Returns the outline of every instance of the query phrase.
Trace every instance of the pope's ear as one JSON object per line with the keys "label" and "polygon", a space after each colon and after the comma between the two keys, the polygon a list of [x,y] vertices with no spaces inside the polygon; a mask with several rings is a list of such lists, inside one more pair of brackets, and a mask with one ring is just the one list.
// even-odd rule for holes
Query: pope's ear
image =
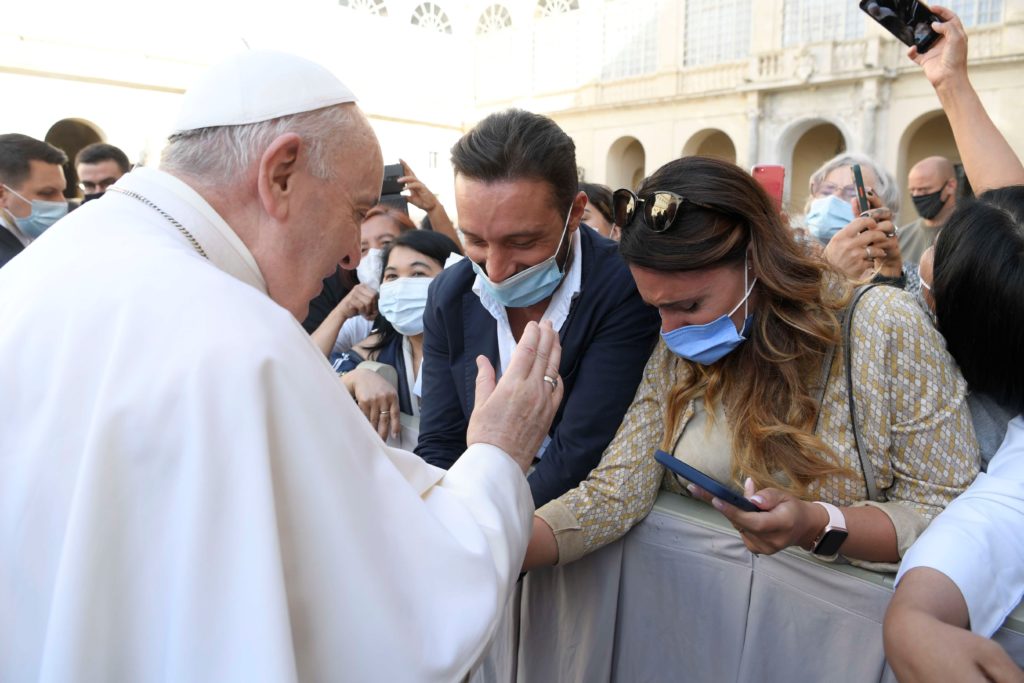
{"label": "pope's ear", "polygon": [[277,220],[287,219],[291,201],[294,195],[294,185],[300,165],[299,157],[302,146],[302,139],[292,132],[277,137],[267,148],[260,159],[258,171],[257,186],[259,197],[265,211]]}

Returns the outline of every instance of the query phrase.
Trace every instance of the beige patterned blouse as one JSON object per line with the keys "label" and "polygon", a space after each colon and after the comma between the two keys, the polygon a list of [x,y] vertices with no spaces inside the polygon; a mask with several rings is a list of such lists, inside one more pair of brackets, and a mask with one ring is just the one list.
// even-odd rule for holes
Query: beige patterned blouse
{"label": "beige patterned blouse", "polygon": [[[978,449],[965,396],[967,387],[938,333],[908,294],[893,287],[879,286],[867,292],[857,306],[852,331],[854,390],[862,439],[874,469],[877,487],[886,502],[870,504],[864,481],[835,475],[810,485],[808,499],[827,501],[839,506],[876,505],[893,519],[901,557],[928,522],[969,485],[979,471]],[[570,562],[621,537],[650,512],[662,482],[668,490],[682,491],[672,477],[667,477],[652,455],[663,439],[664,401],[685,365],[661,342],[648,362],[642,382],[618,432],[595,469],[580,485],[536,511],[553,528],[559,549],[559,563]],[[845,466],[863,473],[854,441],[846,394],[845,364],[838,352],[829,377],[817,432]],[[683,430],[693,413],[693,403],[686,410],[678,430]]]}

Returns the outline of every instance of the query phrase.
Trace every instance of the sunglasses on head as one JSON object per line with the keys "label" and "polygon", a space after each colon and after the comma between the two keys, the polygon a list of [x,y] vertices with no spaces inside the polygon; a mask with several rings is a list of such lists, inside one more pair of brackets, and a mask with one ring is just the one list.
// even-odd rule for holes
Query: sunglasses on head
{"label": "sunglasses on head", "polygon": [[718,210],[713,206],[693,200],[669,191],[656,191],[643,198],[639,197],[629,189],[618,189],[613,194],[613,210],[614,224],[625,230],[632,222],[638,210],[642,210],[643,219],[648,228],[659,233],[667,231],[673,224],[682,205],[686,203],[714,211]]}

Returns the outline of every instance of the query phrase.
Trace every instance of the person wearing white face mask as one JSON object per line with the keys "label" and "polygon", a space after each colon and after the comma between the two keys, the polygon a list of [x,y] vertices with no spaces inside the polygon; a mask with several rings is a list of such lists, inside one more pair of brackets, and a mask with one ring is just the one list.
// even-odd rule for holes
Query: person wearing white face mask
{"label": "person wearing white face mask", "polygon": [[[657,449],[704,472],[748,498],[758,511],[746,512],[695,487],[689,493],[710,503],[733,524],[749,551],[766,555],[796,545],[824,558],[837,555],[870,567],[895,564],[932,517],[968,485],[976,473],[978,449],[964,396],[965,384],[937,333],[911,298],[894,287],[875,287],[862,296],[851,325],[852,353],[844,353],[840,320],[851,302],[850,281],[794,242],[758,182],[737,166],[709,158],[687,157],[664,165],[635,192],[622,188],[613,194],[616,223],[622,227],[621,251],[645,300],[660,310],[663,341],[649,359],[644,379],[618,432],[599,464],[579,486],[538,509],[525,568],[569,562],[617,539],[648,513],[661,487],[681,493],[686,491],[654,458]],[[851,376],[861,439],[855,440],[846,379]]]}
{"label": "person wearing white face mask", "polygon": [[[430,231],[410,230],[402,233],[383,250],[381,262],[382,268],[379,285],[378,315],[371,335],[347,352],[332,354],[332,364],[368,419],[382,437],[397,436],[400,430],[399,413],[418,417],[420,412],[420,371],[423,355],[423,314],[426,306],[428,289],[434,277],[441,272],[448,257],[459,252],[458,246],[448,236]],[[385,387],[382,391],[380,379],[359,366],[368,361],[393,367],[397,374],[397,388]]]}
{"label": "person wearing white face mask", "polygon": [[64,152],[49,144],[21,134],[0,134],[0,266],[4,265],[68,212],[63,194],[66,184],[62,166],[68,160]]}
{"label": "person wearing white face mask", "polygon": [[[324,291],[310,303],[310,313],[303,325],[311,334],[312,339],[327,356],[346,352],[370,334],[377,311],[377,295],[380,284],[382,265],[381,252],[404,232],[415,229],[415,225],[404,212],[383,204],[377,204],[368,211],[360,226],[360,243],[361,259],[354,273],[342,273],[339,267],[331,277],[324,280]],[[354,278],[357,284],[351,284]]]}

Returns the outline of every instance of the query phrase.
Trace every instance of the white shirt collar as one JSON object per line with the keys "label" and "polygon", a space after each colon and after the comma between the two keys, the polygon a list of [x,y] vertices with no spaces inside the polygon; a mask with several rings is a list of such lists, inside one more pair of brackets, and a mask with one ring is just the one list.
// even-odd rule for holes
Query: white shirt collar
{"label": "white shirt collar", "polygon": [[[264,293],[268,293],[266,283],[252,254],[230,226],[197,191],[180,179],[165,172],[153,168],[139,167],[125,175],[115,185],[143,196],[183,225],[200,244],[211,262],[220,269]],[[169,221],[161,219],[172,232],[181,235]],[[139,200],[120,194],[110,193],[133,203]]]}
{"label": "white shirt collar", "polygon": [[[582,267],[582,255],[580,230],[590,228],[577,228],[571,235],[571,258],[568,269],[560,285],[555,291],[541,320],[550,320],[555,331],[559,332],[567,317],[574,297],[581,291]],[[481,284],[481,276],[477,275],[471,290],[479,297],[482,306],[492,315],[497,325],[501,370],[504,371],[510,360],[515,341],[511,331],[505,307],[495,300]]]}

